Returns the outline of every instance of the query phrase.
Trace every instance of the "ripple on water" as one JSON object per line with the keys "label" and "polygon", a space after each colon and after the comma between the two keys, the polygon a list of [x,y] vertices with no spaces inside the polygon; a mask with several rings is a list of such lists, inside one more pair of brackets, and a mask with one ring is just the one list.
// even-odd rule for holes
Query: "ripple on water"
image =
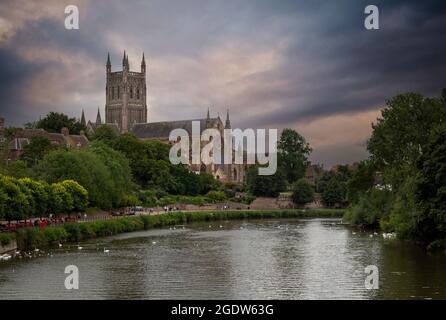
{"label": "ripple on water", "polygon": [[[427,255],[416,247],[394,241],[386,242],[380,237],[369,237],[369,233],[353,232],[337,220],[329,219],[308,219],[304,220],[267,220],[244,222],[231,221],[212,223],[209,229],[209,222],[190,225],[184,228],[153,230],[120,235],[79,244],[84,249],[78,250],[78,244],[52,250],[52,256],[45,256],[29,259],[16,259],[0,264],[0,299],[166,299],[361,299],[388,298],[393,299],[408,298],[419,299],[446,298],[446,275],[443,271],[446,266],[446,257],[442,255]],[[364,267],[372,264],[378,266],[380,273],[380,289],[375,291],[364,289]],[[80,274],[80,290],[69,290],[64,288],[65,266],[74,264],[78,266]],[[104,248],[109,249],[110,253],[104,253]]]}

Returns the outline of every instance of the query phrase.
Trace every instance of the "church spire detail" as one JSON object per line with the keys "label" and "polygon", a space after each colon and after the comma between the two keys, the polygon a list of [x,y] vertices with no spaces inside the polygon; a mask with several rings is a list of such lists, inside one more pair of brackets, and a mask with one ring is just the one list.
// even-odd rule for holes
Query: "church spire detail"
{"label": "church spire detail", "polygon": [[227,109],[226,121],[225,126],[226,129],[230,129],[231,127],[231,125],[229,115],[229,109]]}
{"label": "church spire detail", "polygon": [[111,71],[111,65],[110,54],[108,53],[107,57],[107,61],[106,65],[107,73],[110,73]]}
{"label": "church spire detail", "polygon": [[144,52],[143,54],[141,64],[141,72],[144,73],[146,72],[146,68],[145,57]]}
{"label": "church spire detail", "polygon": [[86,122],[83,108],[82,110],[81,118],[81,122],[80,120],[82,126],[84,127],[86,126]]}
{"label": "church spire detail", "polygon": [[100,112],[100,108],[98,106],[98,111],[96,121],[96,125],[100,125],[102,124]]}
{"label": "church spire detail", "polygon": [[208,107],[207,114],[206,123],[206,127],[209,128],[211,127],[210,110]]}

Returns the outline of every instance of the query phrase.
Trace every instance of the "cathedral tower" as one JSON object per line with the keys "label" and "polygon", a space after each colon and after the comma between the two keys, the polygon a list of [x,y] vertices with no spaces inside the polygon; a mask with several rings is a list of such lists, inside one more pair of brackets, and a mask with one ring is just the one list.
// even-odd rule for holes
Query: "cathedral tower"
{"label": "cathedral tower", "polygon": [[128,132],[135,123],[147,123],[147,100],[146,77],[146,67],[144,53],[141,62],[141,72],[130,71],[128,56],[125,51],[122,62],[122,71],[111,72],[111,65],[110,56],[107,57],[106,70],[106,102],[105,109],[106,117],[105,122],[111,124],[116,123],[121,132]]}

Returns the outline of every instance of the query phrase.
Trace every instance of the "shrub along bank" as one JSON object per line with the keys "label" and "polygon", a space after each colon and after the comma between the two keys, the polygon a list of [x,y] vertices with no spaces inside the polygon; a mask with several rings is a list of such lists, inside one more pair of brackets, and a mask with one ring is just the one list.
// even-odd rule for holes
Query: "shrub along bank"
{"label": "shrub along bank", "polygon": [[156,215],[144,215],[132,217],[115,218],[110,220],[78,223],[69,223],[59,226],[49,227],[44,229],[36,228],[26,228],[20,229],[17,233],[1,234],[1,241],[6,243],[16,238],[19,250],[29,250],[49,246],[56,245],[63,242],[76,242],[89,239],[115,235],[121,233],[145,230],[180,224],[185,224],[193,222],[206,221],[236,220],[247,219],[295,218],[311,218],[316,217],[327,218],[331,217],[340,218],[344,215],[344,210],[276,210],[274,211],[227,211],[205,212],[179,212]]}

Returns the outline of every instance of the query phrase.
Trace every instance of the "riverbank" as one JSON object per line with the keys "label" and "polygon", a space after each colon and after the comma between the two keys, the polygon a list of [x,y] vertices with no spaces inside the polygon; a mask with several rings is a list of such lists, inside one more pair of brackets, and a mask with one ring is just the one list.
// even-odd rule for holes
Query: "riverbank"
{"label": "riverbank", "polygon": [[289,210],[259,210],[253,211],[249,210],[243,211],[219,211],[197,212],[178,212],[155,215],[144,215],[129,217],[124,217],[111,220],[86,222],[80,223],[67,223],[59,226],[49,227],[44,229],[36,228],[24,228],[19,230],[15,233],[10,233],[0,234],[0,243],[6,245],[15,240],[19,250],[31,250],[56,245],[67,242],[78,242],[84,240],[109,236],[129,232],[146,230],[150,229],[202,221],[234,220],[255,219],[294,218],[341,218],[344,214],[344,210],[333,209],[305,210],[291,209]]}

